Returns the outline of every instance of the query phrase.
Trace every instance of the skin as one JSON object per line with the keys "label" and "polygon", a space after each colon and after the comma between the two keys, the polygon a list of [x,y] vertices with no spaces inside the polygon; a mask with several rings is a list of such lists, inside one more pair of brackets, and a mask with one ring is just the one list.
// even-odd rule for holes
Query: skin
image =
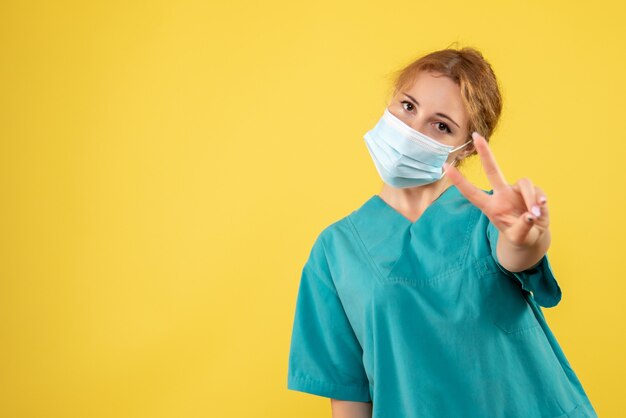
{"label": "skin", "polygon": [[[450,154],[444,166],[444,176],[438,181],[425,185],[407,188],[396,188],[385,183],[378,195],[392,207],[412,222],[416,221],[426,209],[441,193],[454,184],[463,195],[486,215],[500,232],[496,248],[498,260],[503,267],[512,272],[523,271],[536,265],[546,253],[550,245],[549,215],[546,194],[527,177],[522,178],[512,185],[507,182],[485,138],[478,133],[468,131],[469,117],[461,98],[460,87],[450,78],[434,72],[420,72],[416,78],[413,85],[400,91],[391,99],[388,109],[395,116],[414,129],[444,144],[458,147],[472,138],[473,142]],[[454,166],[456,159],[461,160],[471,153],[476,150],[493,190],[493,195],[487,194],[467,180]],[[344,401],[331,399],[332,413],[333,418],[371,418],[372,403]],[[441,116],[435,113],[446,114],[457,124]],[[407,95],[417,100],[418,106]]]}
{"label": "skin", "polygon": [[370,402],[359,402],[340,400],[331,399],[332,418],[372,418],[372,408],[373,404]]}

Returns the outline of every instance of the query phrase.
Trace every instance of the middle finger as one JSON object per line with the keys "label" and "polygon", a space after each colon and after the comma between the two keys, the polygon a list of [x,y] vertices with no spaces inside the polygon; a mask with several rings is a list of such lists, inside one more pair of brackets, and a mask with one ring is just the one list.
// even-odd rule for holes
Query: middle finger
{"label": "middle finger", "polygon": [[471,135],[474,140],[474,145],[478,152],[487,177],[493,187],[494,191],[508,187],[508,184],[496,161],[494,156],[489,147],[485,138],[476,132]]}

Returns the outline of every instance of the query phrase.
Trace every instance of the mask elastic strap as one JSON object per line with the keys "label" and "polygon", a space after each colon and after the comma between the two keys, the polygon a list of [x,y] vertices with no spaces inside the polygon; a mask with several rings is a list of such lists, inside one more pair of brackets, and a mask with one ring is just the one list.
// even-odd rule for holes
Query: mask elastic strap
{"label": "mask elastic strap", "polygon": [[456,148],[451,150],[450,153],[462,148],[463,147],[470,143],[471,141],[472,143],[472,139],[471,139],[464,144]]}

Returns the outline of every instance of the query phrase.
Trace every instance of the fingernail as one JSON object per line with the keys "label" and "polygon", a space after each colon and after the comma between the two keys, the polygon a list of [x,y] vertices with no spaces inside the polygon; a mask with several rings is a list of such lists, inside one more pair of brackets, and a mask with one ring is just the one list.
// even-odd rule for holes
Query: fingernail
{"label": "fingernail", "polygon": [[540,208],[536,205],[533,205],[531,209],[532,214],[536,217],[539,217],[541,214]]}
{"label": "fingernail", "polygon": [[478,138],[476,137],[479,136],[479,133],[475,131],[472,133],[472,138],[474,139]]}
{"label": "fingernail", "polygon": [[545,205],[547,201],[547,198],[545,196],[541,196],[539,200],[539,201],[541,205]]}

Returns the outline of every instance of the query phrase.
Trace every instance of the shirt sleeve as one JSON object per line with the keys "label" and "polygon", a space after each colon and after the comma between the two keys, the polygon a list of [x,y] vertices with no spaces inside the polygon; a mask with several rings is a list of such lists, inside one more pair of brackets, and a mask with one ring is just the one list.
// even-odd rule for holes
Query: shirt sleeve
{"label": "shirt sleeve", "polygon": [[366,402],[370,402],[369,382],[362,361],[363,351],[344,310],[330,273],[322,240],[320,235],[315,242],[302,271],[296,303],[288,365],[288,389],[304,392],[334,399]]}
{"label": "shirt sleeve", "polygon": [[490,220],[487,229],[487,234],[490,244],[492,256],[498,266],[505,274],[518,280],[523,289],[531,293],[535,301],[540,305],[544,307],[552,307],[557,305],[561,301],[562,293],[560,288],[553,273],[547,254],[534,266],[521,272],[510,272],[501,265],[497,257],[497,241],[499,234],[499,230]]}

